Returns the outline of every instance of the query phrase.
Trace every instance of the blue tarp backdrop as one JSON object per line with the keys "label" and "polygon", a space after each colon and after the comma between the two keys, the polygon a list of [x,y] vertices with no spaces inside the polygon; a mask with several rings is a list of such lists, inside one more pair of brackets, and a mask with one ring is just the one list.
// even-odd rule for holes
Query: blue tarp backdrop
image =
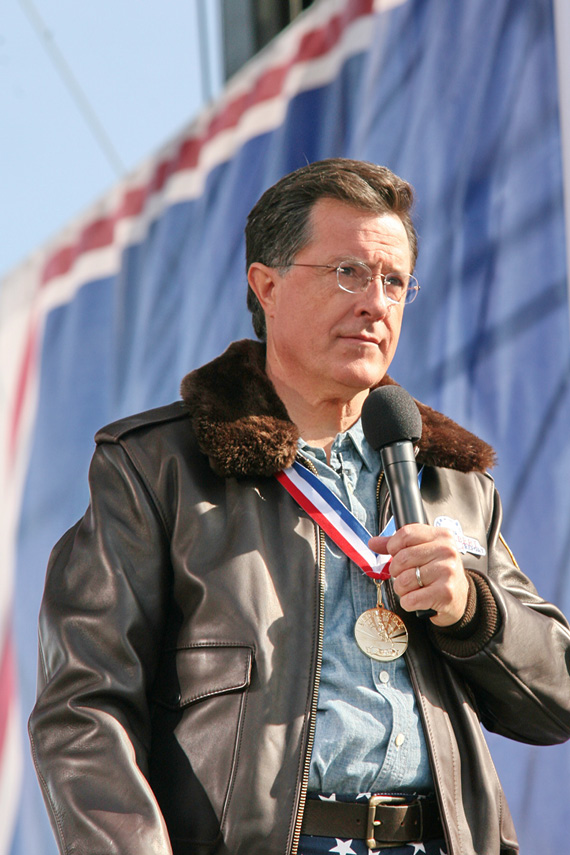
{"label": "blue tarp backdrop", "polygon": [[[28,716],[35,694],[36,624],[48,554],[55,541],[83,512],[88,500],[86,475],[96,429],[113,419],[177,399],[181,376],[221,352],[231,340],[253,335],[245,302],[243,227],[247,213],[264,189],[291,169],[327,156],[349,156],[385,164],[414,184],[417,195],[415,218],[421,244],[416,275],[422,286],[417,302],[406,310],[400,345],[390,373],[417,398],[442,411],[495,446],[499,462],[495,475],[505,507],[504,535],[522,567],[543,594],[570,615],[570,489],[570,339],[556,58],[551,0],[451,2],[447,0],[414,0],[371,3],[334,0],[317,4],[239,79],[269,82],[273,70],[288,66],[269,98],[252,82],[231,129],[214,130],[196,143],[209,157],[199,157],[192,169],[173,168],[158,193],[148,195],[129,222],[138,224],[131,239],[119,244],[120,221],[108,243],[118,246],[114,262],[82,277],[41,313],[33,382],[28,374],[33,422],[25,444],[26,472],[17,532],[13,626],[22,719]],[[490,735],[489,742],[515,818],[524,853],[560,854],[568,836],[567,800],[570,766],[569,748],[522,746]],[[11,854],[54,855],[56,848],[25,744],[24,776]],[[43,285],[45,293],[80,268],[82,248],[72,265]],[[239,94],[219,106],[219,116],[229,116]],[[227,152],[222,144],[230,133],[233,141]]]}

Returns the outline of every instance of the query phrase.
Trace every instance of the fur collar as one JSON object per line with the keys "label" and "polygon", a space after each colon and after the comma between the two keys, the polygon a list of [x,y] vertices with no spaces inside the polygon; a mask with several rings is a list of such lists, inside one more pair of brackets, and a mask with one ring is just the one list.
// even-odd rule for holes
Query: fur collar
{"label": "fur collar", "polygon": [[[181,392],[201,449],[208,457],[215,472],[225,477],[270,476],[292,464],[297,451],[298,432],[265,372],[265,346],[259,342],[244,340],[233,343],[220,357],[188,374],[182,381]],[[423,433],[419,444],[418,463],[454,469],[464,472],[484,471],[494,465],[496,455],[490,446],[443,415],[421,403],[417,402],[422,417]],[[379,385],[395,384],[387,375]]]}

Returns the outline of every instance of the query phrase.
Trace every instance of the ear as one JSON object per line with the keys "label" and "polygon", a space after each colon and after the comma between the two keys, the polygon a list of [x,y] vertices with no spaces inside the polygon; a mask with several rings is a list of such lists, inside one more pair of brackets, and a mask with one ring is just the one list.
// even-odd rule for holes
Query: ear
{"label": "ear", "polygon": [[277,275],[276,270],[265,265],[259,262],[253,262],[250,266],[248,272],[248,283],[255,294],[266,316],[271,316],[275,300],[275,290],[277,282]]}

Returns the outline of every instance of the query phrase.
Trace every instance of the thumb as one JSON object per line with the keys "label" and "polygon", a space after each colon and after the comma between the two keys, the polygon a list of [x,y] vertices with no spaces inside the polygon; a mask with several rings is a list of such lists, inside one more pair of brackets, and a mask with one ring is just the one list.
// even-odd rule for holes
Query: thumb
{"label": "thumb", "polygon": [[389,537],[380,535],[372,537],[368,542],[368,547],[374,552],[378,554],[389,554],[387,544]]}

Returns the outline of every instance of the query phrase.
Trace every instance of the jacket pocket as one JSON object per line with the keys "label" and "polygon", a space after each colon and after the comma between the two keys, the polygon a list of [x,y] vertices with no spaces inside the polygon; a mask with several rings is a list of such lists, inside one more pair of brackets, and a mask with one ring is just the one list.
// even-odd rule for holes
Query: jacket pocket
{"label": "jacket pocket", "polygon": [[149,766],[149,778],[167,824],[175,852],[178,848],[174,841],[196,847],[202,846],[206,852],[223,835],[223,821],[231,797],[240,751],[240,746],[254,659],[253,647],[233,643],[211,643],[205,642],[165,652],[153,692],[152,738]]}
{"label": "jacket pocket", "polygon": [[171,709],[182,709],[203,699],[228,692],[245,690],[250,685],[253,651],[251,647],[231,643],[225,644],[204,642],[191,646],[168,651],[164,654],[154,692],[154,702]]}

